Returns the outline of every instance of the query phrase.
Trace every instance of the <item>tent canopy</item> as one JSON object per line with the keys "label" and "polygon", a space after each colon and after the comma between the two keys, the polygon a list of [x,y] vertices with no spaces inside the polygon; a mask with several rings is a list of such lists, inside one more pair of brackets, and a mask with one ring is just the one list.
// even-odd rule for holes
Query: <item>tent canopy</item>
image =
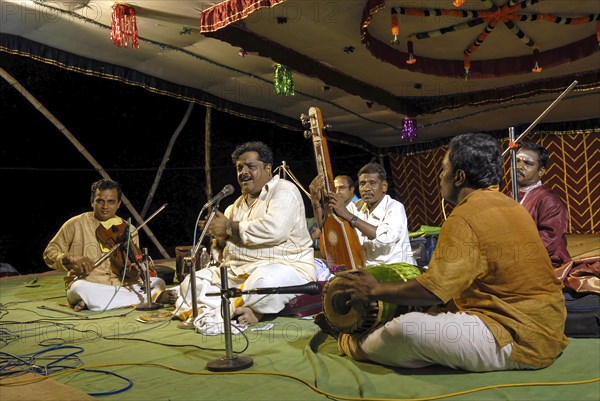
{"label": "tent canopy", "polygon": [[[292,129],[303,130],[299,116],[313,106],[320,106],[326,123],[332,126],[330,135],[376,150],[420,144],[466,132],[507,130],[510,126],[526,128],[576,79],[577,86],[545,117],[543,123],[585,121],[600,117],[600,94],[598,38],[600,3],[592,1],[569,1],[467,0],[458,8],[449,1],[354,0],[346,1],[245,0],[241,1],[139,1],[131,4],[136,20],[140,48],[118,47],[111,39],[112,1],[96,0],[3,0],[0,50],[33,56],[79,71],[120,80],[253,119],[270,121]],[[292,97],[274,93],[275,65],[285,65],[292,73],[295,93]],[[411,141],[406,137],[405,118],[415,118],[417,137]],[[397,43],[392,43],[393,14],[398,18]]]}

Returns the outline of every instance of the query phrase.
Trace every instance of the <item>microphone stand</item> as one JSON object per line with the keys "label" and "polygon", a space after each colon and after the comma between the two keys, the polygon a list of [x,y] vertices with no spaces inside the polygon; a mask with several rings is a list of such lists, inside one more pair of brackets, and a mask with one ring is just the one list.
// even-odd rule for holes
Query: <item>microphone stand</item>
{"label": "microphone stand", "polygon": [[225,337],[226,353],[225,357],[220,358],[207,362],[207,371],[227,372],[245,369],[253,365],[253,361],[252,358],[245,356],[233,354],[230,309],[230,294],[228,286],[227,267],[222,264],[220,267],[221,283],[221,293],[215,293],[221,296],[221,311],[224,321],[224,333]]}
{"label": "microphone stand", "polygon": [[[196,268],[200,262],[198,255],[198,252],[201,248],[201,244],[206,235],[208,228],[218,209],[218,202],[212,209],[199,239],[190,252],[189,256],[184,257],[183,261],[184,265],[184,273],[187,269],[190,283],[190,288],[192,307],[192,316],[184,322],[180,323],[177,327],[183,329],[195,329],[194,322],[198,315],[197,295],[196,286]],[[204,268],[207,266],[200,266],[200,268]]]}
{"label": "microphone stand", "polygon": [[511,166],[512,188],[513,196],[514,200],[519,201],[518,196],[518,186],[516,174],[517,163],[516,159],[516,155],[518,150],[518,146],[515,140],[515,127],[509,127],[509,140],[510,146]]}
{"label": "microphone stand", "polygon": [[220,372],[241,370],[252,366],[253,362],[252,358],[246,356],[234,355],[232,349],[230,305],[229,299],[233,297],[238,297],[244,294],[289,294],[304,293],[314,295],[321,293],[322,289],[321,285],[316,282],[310,282],[306,284],[286,287],[277,287],[257,288],[243,291],[236,288],[229,289],[228,285],[227,272],[227,267],[222,264],[220,268],[221,278],[221,293],[207,293],[206,296],[221,296],[222,313],[224,320],[224,330],[226,349],[226,353],[225,357],[216,359],[208,362],[206,367],[210,371],[220,371]]}
{"label": "microphone stand", "polygon": [[578,80],[574,80],[531,124],[515,139],[514,136],[514,127],[509,127],[509,146],[501,155],[505,156],[507,152],[511,151],[511,173],[512,183],[513,197],[518,203],[518,191],[516,165],[516,154],[518,150],[518,141],[532,130],[544,116],[554,108],[558,103],[563,98],[578,84]]}
{"label": "microphone stand", "polygon": [[136,309],[144,311],[160,309],[164,307],[164,306],[158,303],[152,302],[151,295],[150,275],[150,271],[148,263],[148,249],[143,247],[143,257],[142,262],[143,272],[145,276],[145,285],[147,298],[146,302],[136,306]]}

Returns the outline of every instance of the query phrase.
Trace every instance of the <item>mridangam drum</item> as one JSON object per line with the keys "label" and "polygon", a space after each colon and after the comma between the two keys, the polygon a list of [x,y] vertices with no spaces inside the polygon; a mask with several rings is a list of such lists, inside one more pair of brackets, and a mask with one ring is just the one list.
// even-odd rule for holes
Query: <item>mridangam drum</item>
{"label": "mridangam drum", "polygon": [[[348,304],[349,296],[341,292],[338,278],[334,277],[323,287],[323,312],[329,324],[339,332],[353,334],[363,333],[394,318],[396,314],[397,305],[379,301],[374,301],[368,304],[354,302]],[[412,279],[421,273],[418,267],[407,263],[395,263],[393,264],[379,265],[366,267],[364,270],[370,273],[380,282],[404,282]]]}

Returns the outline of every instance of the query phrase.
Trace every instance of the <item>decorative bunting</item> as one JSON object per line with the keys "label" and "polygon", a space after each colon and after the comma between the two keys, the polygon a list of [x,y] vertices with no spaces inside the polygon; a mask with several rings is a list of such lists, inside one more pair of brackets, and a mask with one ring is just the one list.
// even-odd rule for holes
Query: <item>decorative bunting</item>
{"label": "decorative bunting", "polygon": [[112,12],[111,38],[114,44],[119,47],[128,47],[131,43],[131,47],[135,49],[139,48],[139,41],[136,21],[135,10],[134,8],[126,4],[115,3],[111,8]]}
{"label": "decorative bunting", "polygon": [[[497,6],[493,0],[480,0],[483,10],[469,10],[444,8],[436,9],[401,7],[390,7],[392,25],[391,29],[393,37],[390,44],[398,45],[400,30],[398,23],[400,15],[411,17],[432,18],[448,17],[462,21],[429,31],[411,33],[407,38],[408,50],[405,64],[416,64],[416,57],[413,50],[413,41],[434,38],[473,28],[480,25],[486,25],[475,40],[464,51],[464,76],[466,81],[473,73],[471,66],[471,56],[485,41],[494,30],[498,24],[503,24],[519,40],[525,45],[534,49],[535,64],[531,71],[538,73],[543,70],[538,59],[539,53],[538,46],[533,39],[527,35],[516,23],[543,21],[563,25],[579,25],[596,22],[596,37],[600,48],[600,14],[592,14],[580,17],[568,17],[542,13],[530,12],[531,6],[540,0],[508,0],[501,6]],[[369,0],[368,13],[363,16],[361,28],[362,33],[361,41],[377,58],[390,62],[400,68],[401,58],[395,56],[393,52],[379,46],[376,39],[369,35],[367,28],[374,13],[385,6],[385,0]],[[510,75],[512,72],[484,71],[476,71],[474,76],[480,77],[492,75],[497,76]],[[417,71],[443,71],[439,66],[429,68],[418,67]],[[452,4],[458,8],[465,4],[465,0],[454,0]],[[487,59],[485,63],[477,62],[474,68],[479,69],[481,64],[490,65]],[[515,67],[512,74],[525,72]],[[459,74],[458,68],[453,67],[454,76]],[[544,60],[548,60],[548,55],[544,53]],[[447,76],[445,72],[435,75]],[[438,61],[431,59],[424,58],[425,60]]]}
{"label": "decorative bunting", "polygon": [[292,72],[288,67],[278,64],[274,68],[275,72],[274,77],[274,92],[281,95],[288,96],[294,96],[294,89],[293,76]]}
{"label": "decorative bunting", "polygon": [[416,120],[413,118],[405,117],[403,120],[403,126],[401,138],[404,140],[407,140],[411,142],[416,139],[417,133],[416,124]]}
{"label": "decorative bunting", "polygon": [[132,48],[139,48],[139,42],[138,35],[135,12],[134,8],[128,5],[116,3],[111,7],[112,11],[111,38],[116,46],[121,47],[128,47],[130,43]]}

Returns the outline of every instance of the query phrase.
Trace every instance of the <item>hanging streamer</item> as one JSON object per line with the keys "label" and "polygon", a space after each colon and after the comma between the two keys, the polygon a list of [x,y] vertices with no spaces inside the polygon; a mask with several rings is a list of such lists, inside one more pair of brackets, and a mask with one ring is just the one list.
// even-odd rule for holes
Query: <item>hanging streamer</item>
{"label": "hanging streamer", "polygon": [[288,96],[294,96],[294,89],[293,76],[292,72],[288,67],[278,64],[274,68],[275,72],[274,77],[274,92],[281,95]]}
{"label": "hanging streamer", "polygon": [[407,117],[406,116],[403,120],[403,125],[401,138],[404,140],[407,140],[411,142],[416,139],[417,134],[416,123],[416,119]]}
{"label": "hanging streamer", "polygon": [[139,48],[139,41],[136,21],[135,10],[134,8],[126,4],[115,3],[111,8],[112,12],[111,38],[114,44],[119,47],[128,47],[131,43],[131,47],[135,49]]}

